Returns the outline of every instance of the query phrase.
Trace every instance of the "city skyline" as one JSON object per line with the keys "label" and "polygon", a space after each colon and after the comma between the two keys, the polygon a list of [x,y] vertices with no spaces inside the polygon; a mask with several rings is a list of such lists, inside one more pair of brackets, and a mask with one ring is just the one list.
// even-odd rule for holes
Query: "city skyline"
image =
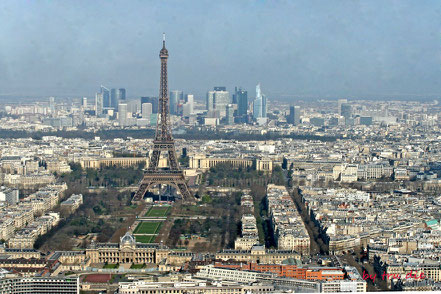
{"label": "city skyline", "polygon": [[0,0],[0,32],[4,41],[0,48],[0,293],[236,294],[241,293],[360,293],[384,291],[439,291],[441,287],[441,90],[440,60],[441,2],[404,0],[258,1],[126,1],[116,0],[39,2]]}
{"label": "city skyline", "polygon": [[[236,85],[250,91],[258,81],[265,85],[268,98],[291,99],[306,97],[334,97],[363,98],[388,97],[419,99],[440,96],[440,75],[439,17],[441,5],[435,2],[415,3],[407,1],[381,3],[382,11],[377,10],[381,2],[357,3],[350,1],[321,3],[313,1],[308,3],[230,2],[183,5],[174,3],[132,3],[130,7],[119,1],[87,3],[86,2],[49,4],[5,1],[0,6],[0,31],[7,41],[0,47],[1,67],[0,96],[92,96],[100,84],[128,88],[128,97],[157,95],[157,62],[153,58],[160,34],[165,31],[168,36],[169,48],[176,52],[170,70],[171,75],[170,88],[194,94],[200,99],[214,85],[225,85],[231,93]],[[170,16],[165,22],[159,18],[159,10]],[[99,10],[107,17],[94,17]],[[211,15],[201,14],[201,10],[211,11]],[[128,13],[131,18],[120,18]],[[204,23],[203,29],[199,29],[199,23]]]}

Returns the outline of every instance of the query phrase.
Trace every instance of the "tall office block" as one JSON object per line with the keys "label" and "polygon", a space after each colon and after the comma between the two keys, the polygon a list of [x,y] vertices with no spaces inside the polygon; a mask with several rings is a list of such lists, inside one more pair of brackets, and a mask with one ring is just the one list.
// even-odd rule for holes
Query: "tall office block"
{"label": "tall office block", "polygon": [[233,104],[228,104],[226,108],[226,123],[227,125],[231,125],[234,124],[234,109]]}
{"label": "tall office block", "polygon": [[101,89],[100,92],[102,94],[103,100],[103,107],[106,108],[111,107],[110,94],[110,90],[105,87],[101,85]]}
{"label": "tall office block", "polygon": [[347,119],[351,118],[352,114],[352,107],[351,105],[347,103],[343,103],[341,106],[341,115]]}
{"label": "tall office block", "polygon": [[152,105],[152,113],[158,113],[158,97],[141,97],[141,105],[145,103],[151,103]]}
{"label": "tall office block", "polygon": [[192,115],[194,112],[194,95],[192,94],[187,94],[185,98],[186,103],[184,104],[188,104],[188,109],[189,115]]}
{"label": "tall office block", "polygon": [[229,93],[230,92],[226,91],[226,87],[214,87],[214,91],[209,91],[207,94],[206,103],[208,112],[209,111],[218,111],[220,115],[220,117],[225,117],[226,113],[226,109],[227,105],[231,103]]}
{"label": "tall office block", "polygon": [[226,113],[226,109],[227,105],[231,103],[229,93],[229,92],[224,90],[222,91],[215,91],[215,100],[214,109],[219,111],[222,118]]}
{"label": "tall office block", "polygon": [[118,103],[117,90],[113,88],[110,91],[110,107],[115,108],[117,108],[119,101]]}
{"label": "tall office block", "polygon": [[183,117],[187,117],[191,115],[192,113],[190,107],[191,109],[191,105],[188,103],[184,103],[182,106],[182,115]]}
{"label": "tall office block", "polygon": [[55,112],[55,97],[49,97],[49,108],[52,114],[53,113]]}
{"label": "tall office block", "polygon": [[240,89],[239,90],[236,95],[238,104],[238,115],[241,116],[247,115],[248,107],[248,98],[247,91]]}
{"label": "tall office block", "polygon": [[256,98],[253,103],[253,118],[257,119],[262,117],[262,98]]}
{"label": "tall office block", "polygon": [[83,97],[82,100],[82,106],[83,108],[87,108],[87,97]]}
{"label": "tall office block", "polygon": [[266,118],[267,116],[267,101],[266,96],[262,94],[260,86],[260,82],[256,87],[256,99],[254,100],[253,107],[253,115],[254,119],[262,118]]}
{"label": "tall office block", "polygon": [[125,103],[120,103],[118,106],[118,115],[119,125],[122,127],[126,125],[127,119],[127,104]]}
{"label": "tall office block", "polygon": [[287,118],[287,122],[290,124],[296,125],[300,124],[300,106],[290,106],[290,110],[289,114]]}
{"label": "tall office block", "polygon": [[232,103],[234,104],[238,104],[238,100],[237,95],[238,89],[236,86],[235,89],[233,96],[232,94]]}
{"label": "tall office block", "polygon": [[96,116],[99,116],[103,114],[103,94],[101,93],[96,93],[95,102],[95,112]]}
{"label": "tall office block", "polygon": [[127,100],[125,101],[120,102],[122,103],[126,103],[127,105],[127,109],[128,113],[137,113],[141,112],[141,104],[139,100]]}
{"label": "tall office block", "polygon": [[206,97],[206,108],[209,112],[212,111],[213,111],[214,107],[214,93],[216,92],[212,91],[208,91]]}
{"label": "tall office block", "polygon": [[126,99],[126,89],[124,88],[120,88],[119,90],[118,88],[117,96],[117,100],[120,101],[125,101]]}
{"label": "tall office block", "polygon": [[170,92],[170,113],[173,114],[177,114],[178,105],[181,100],[183,100],[183,91],[178,90],[174,90]]}
{"label": "tall office block", "polygon": [[142,117],[146,119],[150,119],[152,112],[152,104],[150,103],[143,103],[141,107]]}
{"label": "tall office block", "polygon": [[262,117],[265,118],[267,117],[267,99],[266,95],[262,94]]}
{"label": "tall office block", "polygon": [[287,123],[290,124],[294,124],[294,106],[290,106],[289,113],[286,117]]}
{"label": "tall office block", "polygon": [[342,104],[344,104],[348,102],[347,99],[338,99],[337,103],[338,113],[340,115],[342,115],[341,108]]}
{"label": "tall office block", "polygon": [[300,124],[300,114],[301,110],[300,106],[295,106],[294,109],[294,124],[296,125]]}

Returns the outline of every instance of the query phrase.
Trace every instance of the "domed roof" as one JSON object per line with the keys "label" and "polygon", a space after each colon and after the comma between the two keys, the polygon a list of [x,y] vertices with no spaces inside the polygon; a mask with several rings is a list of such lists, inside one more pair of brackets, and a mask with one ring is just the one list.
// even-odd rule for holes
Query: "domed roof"
{"label": "domed roof", "polygon": [[120,241],[120,245],[135,245],[136,243],[136,241],[133,235],[128,232],[122,237],[121,237]]}

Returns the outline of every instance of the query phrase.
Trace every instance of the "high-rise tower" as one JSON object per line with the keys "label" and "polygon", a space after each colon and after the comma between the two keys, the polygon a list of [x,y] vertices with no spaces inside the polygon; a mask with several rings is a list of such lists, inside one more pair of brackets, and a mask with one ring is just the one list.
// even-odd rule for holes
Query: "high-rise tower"
{"label": "high-rise tower", "polygon": [[266,118],[267,106],[266,100],[266,96],[262,94],[260,84],[259,82],[256,87],[256,97],[253,104],[253,116],[255,119],[262,118]]}
{"label": "high-rise tower", "polygon": [[338,99],[338,107],[337,105],[338,110],[338,114],[341,115],[342,115],[341,112],[341,108],[343,103],[344,104],[348,102],[348,100],[346,99]]}
{"label": "high-rise tower", "polygon": [[[221,86],[223,87],[214,87],[214,91],[208,91],[206,101],[207,109],[209,113],[208,115],[211,116],[215,117],[219,117],[221,118],[226,116],[226,111],[227,105],[231,103],[229,93],[230,92],[226,91],[226,87]],[[212,113],[215,112],[216,114]]]}
{"label": "high-rise tower", "polygon": [[[236,91],[236,98],[238,106],[238,115],[242,117],[242,118],[246,117],[248,109],[248,98],[247,91],[246,91],[242,89],[240,87],[238,91]],[[242,121],[245,122],[245,121],[246,120]]]}
{"label": "high-rise tower", "polygon": [[111,107],[110,94],[110,93],[109,89],[101,85],[101,88],[100,93],[102,94],[103,100],[103,107],[106,108]]}
{"label": "high-rise tower", "polygon": [[[165,46],[165,35],[164,35],[162,48],[159,55],[161,62],[160,87],[159,97],[158,116],[156,132],[153,149],[150,158],[149,165],[140,184],[138,191],[135,193],[133,201],[141,200],[146,192],[151,186],[164,184],[176,186],[184,200],[192,200],[192,196],[188,188],[186,180],[183,172],[180,168],[176,155],[174,140],[171,133],[170,120],[168,88],[167,67],[168,51]],[[161,152],[168,152],[169,168],[158,168]]]}
{"label": "high-rise tower", "polygon": [[300,106],[290,106],[290,109],[289,114],[287,118],[287,123],[294,125],[296,125],[300,124]]}
{"label": "high-rise tower", "polygon": [[173,114],[177,114],[178,106],[179,103],[182,99],[183,101],[184,94],[183,96],[183,91],[178,90],[174,90],[170,92],[170,113]]}
{"label": "high-rise tower", "polygon": [[158,97],[141,97],[141,105],[145,103],[151,103],[152,105],[152,113],[156,114],[157,112],[158,114]]}
{"label": "high-rise tower", "polygon": [[118,88],[117,95],[117,99],[120,100],[124,100],[122,101],[126,100],[126,89],[124,88],[120,88],[119,90]]}
{"label": "high-rise tower", "polygon": [[101,93],[96,93],[95,100],[95,112],[96,116],[99,116],[103,114],[103,94]]}
{"label": "high-rise tower", "polygon": [[118,102],[117,93],[117,90],[113,88],[110,91],[110,107],[115,108],[119,107],[118,106]]}

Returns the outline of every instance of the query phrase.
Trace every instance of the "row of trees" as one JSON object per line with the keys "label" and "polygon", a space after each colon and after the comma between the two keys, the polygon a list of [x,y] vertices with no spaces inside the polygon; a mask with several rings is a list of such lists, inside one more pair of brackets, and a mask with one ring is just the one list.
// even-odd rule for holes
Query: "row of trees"
{"label": "row of trees", "polygon": [[[70,163],[72,172],[60,175],[61,180],[67,183],[68,189],[65,195],[78,194],[83,194],[83,204],[72,215],[62,214],[64,218],[57,227],[47,234],[39,238],[34,246],[43,250],[71,250],[74,246],[78,246],[78,236],[83,236],[92,233],[97,234],[99,242],[108,242],[115,232],[127,225],[128,215],[134,218],[134,214],[131,210],[125,213],[131,203],[131,193],[127,191],[121,192],[114,187],[137,183],[142,175],[142,171],[131,168],[121,168],[115,169],[110,167],[99,170],[87,169],[82,169],[80,164]],[[107,186],[108,188],[104,191],[91,192],[87,187],[92,186]],[[79,245],[81,247],[86,247],[88,242],[85,238]],[[62,209],[59,205],[56,210],[63,213]]]}
{"label": "row of trees", "polygon": [[[97,136],[103,139],[125,138],[130,137],[138,139],[144,139],[153,138],[155,134],[154,129],[125,130],[115,129],[113,130],[102,130],[95,132],[87,132],[83,130],[71,131],[62,130],[45,132],[39,131],[35,132],[8,130],[0,130],[0,137],[5,138],[32,138],[40,141],[43,136],[54,136],[66,138],[77,138],[92,139]],[[340,136],[319,136],[308,134],[297,134],[293,133],[288,135],[271,132],[264,134],[252,134],[232,132],[217,131],[209,130],[210,129],[203,130],[196,128],[186,130],[186,132],[182,134],[175,134],[174,137],[177,138],[191,140],[207,140],[220,139],[227,140],[250,141],[256,140],[261,141],[274,140],[284,138],[290,138],[300,140],[329,141],[335,141],[338,139],[346,139]]]}
{"label": "row of trees", "polygon": [[286,185],[286,178],[283,169],[278,165],[274,166],[272,173],[266,173],[257,170],[253,167],[245,167],[247,168],[240,167],[236,168],[228,163],[222,163],[210,168],[207,175],[208,185],[212,186],[233,187],[249,188],[253,186],[265,186],[269,183],[273,183],[277,185]]}
{"label": "row of trees", "polygon": [[[90,193],[84,190],[78,192],[82,192],[84,202],[74,214],[61,221],[60,224],[47,234],[40,237],[35,244],[35,247],[44,250],[70,250],[77,245],[77,237],[86,235],[90,233],[94,233],[98,235],[97,240],[100,242],[107,242],[111,238],[115,231],[122,227],[125,218],[118,214],[125,209],[127,201],[131,199],[130,192],[119,192],[113,188],[106,191],[98,193]],[[79,246],[85,248],[88,243],[84,240]]]}
{"label": "row of trees", "polygon": [[99,187],[103,186],[106,187],[123,187],[137,184],[141,179],[143,175],[144,162],[140,162],[135,168],[108,167],[104,167],[100,169],[82,169],[81,164],[73,163],[70,164],[72,172],[63,174],[59,177],[63,180],[71,184],[77,184],[88,187],[92,186]]}
{"label": "row of trees", "polygon": [[311,242],[311,253],[313,254],[315,253],[328,254],[329,250],[328,242],[326,241],[326,237],[325,232],[321,231],[320,230],[317,225],[310,217],[308,211],[303,202],[300,193],[299,189],[294,188],[292,194],[292,199],[293,199],[297,209],[300,214],[310,236]]}
{"label": "row of trees", "polygon": [[206,195],[202,198],[206,201],[206,205],[199,207],[183,205],[176,210],[174,215],[177,217],[181,214],[195,216],[200,215],[205,217],[200,219],[189,219],[185,217],[176,219],[172,225],[167,243],[171,247],[176,247],[180,239],[181,235],[198,235],[207,239],[210,244],[207,249],[212,251],[216,251],[226,247],[234,247],[234,241],[240,232],[240,220],[241,216],[240,209],[240,201],[242,193],[236,192],[226,196],[210,196]]}
{"label": "row of trees", "polygon": [[274,233],[270,217],[268,213],[268,208],[266,200],[266,196],[267,186],[256,186],[258,185],[252,187],[250,193],[253,198],[254,204],[254,214],[256,218],[256,223],[259,233],[259,241],[264,244],[268,248],[275,248],[277,244],[276,243],[274,237]]}

